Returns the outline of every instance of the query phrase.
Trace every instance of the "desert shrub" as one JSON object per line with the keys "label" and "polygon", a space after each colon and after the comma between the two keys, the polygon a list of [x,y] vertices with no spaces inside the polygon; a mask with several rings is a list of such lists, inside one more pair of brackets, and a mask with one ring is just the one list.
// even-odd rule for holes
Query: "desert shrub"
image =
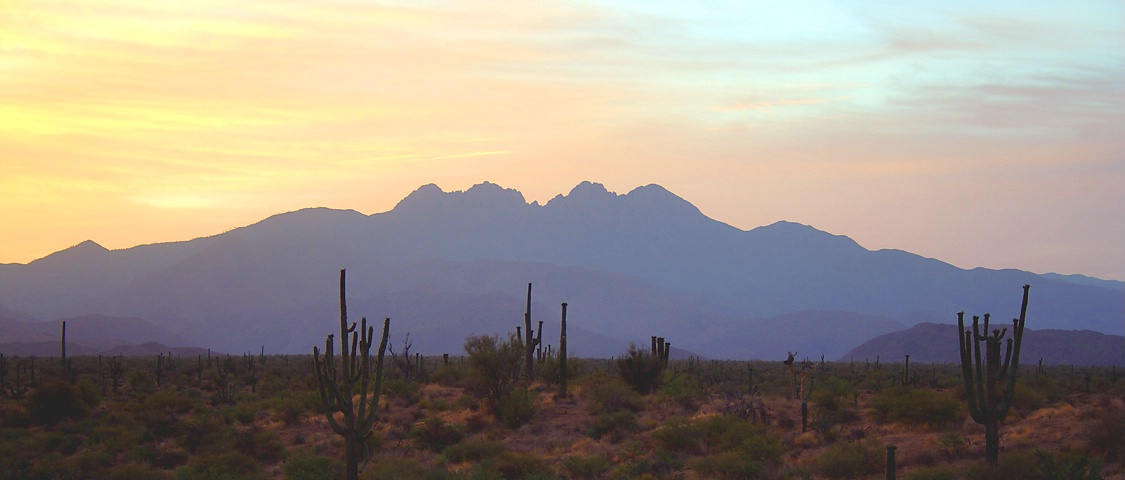
{"label": "desert shrub", "polygon": [[198,402],[190,397],[183,391],[168,388],[159,391],[147,397],[144,402],[146,408],[162,412],[165,414],[182,414],[190,412],[195,408]]}
{"label": "desert shrub", "polygon": [[433,417],[425,419],[417,425],[410,431],[409,435],[418,449],[425,449],[440,453],[448,447],[461,441],[464,435],[461,429],[449,424],[440,418]]}
{"label": "desert shrub", "polygon": [[686,418],[680,417],[670,417],[661,428],[653,432],[652,436],[660,447],[673,452],[692,454],[702,453],[702,439],[699,438],[696,425]]}
{"label": "desert shrub", "polygon": [[198,412],[185,422],[182,429],[182,433],[178,438],[182,447],[193,453],[214,445],[225,437],[224,427],[221,421],[212,414],[202,412]]}
{"label": "desert shrub", "polygon": [[880,422],[901,422],[934,427],[951,424],[962,419],[962,409],[961,402],[947,393],[901,386],[897,386],[882,390],[873,396],[868,404],[871,409],[872,416]]}
{"label": "desert shrub", "polygon": [[1050,376],[1046,375],[1020,375],[1018,382],[1023,384],[1029,389],[1042,395],[1047,402],[1056,402],[1065,398],[1067,392],[1065,386]]}
{"label": "desert shrub", "polygon": [[288,455],[282,467],[286,480],[340,480],[344,478],[345,474],[342,464],[328,457],[322,456],[306,450],[299,450]]}
{"label": "desert shrub", "polygon": [[1101,463],[1082,453],[1063,453],[1055,454],[1042,450],[1035,451],[1037,471],[1030,480],[1100,480],[1104,478],[1101,473],[1102,469]]}
{"label": "desert shrub", "polygon": [[514,429],[530,421],[534,416],[535,410],[534,395],[528,388],[518,388],[509,393],[510,394],[501,399],[499,419],[505,426]]}
{"label": "desert shrub", "polygon": [[1111,396],[1105,395],[1099,397],[1091,408],[1083,412],[1082,417],[1089,422],[1086,431],[1088,446],[1091,451],[1104,455],[1105,460],[1109,462],[1115,462],[1125,458],[1125,442],[1121,442],[1125,435],[1125,405]]}
{"label": "desert shrub", "polygon": [[558,385],[561,371],[558,358],[554,356],[551,356],[544,359],[544,361],[538,363],[537,368],[537,378],[551,385]]}
{"label": "desert shrub", "polygon": [[694,375],[680,375],[663,381],[659,391],[659,396],[662,400],[671,402],[677,405],[684,410],[693,410],[697,408],[700,401],[704,398],[706,393],[699,383]]}
{"label": "desert shrub", "polygon": [[506,341],[496,336],[472,336],[466,339],[464,347],[468,357],[470,389],[479,395],[484,397],[493,414],[500,419],[506,398],[510,397],[523,368],[524,345],[514,335],[510,335]]}
{"label": "desert shrub", "polygon": [[763,463],[755,460],[739,451],[729,450],[693,459],[689,464],[692,469],[706,478],[725,479],[737,479],[760,478],[765,475],[765,467]]}
{"label": "desert shrub", "polygon": [[620,464],[610,473],[610,478],[614,480],[627,480],[640,479],[645,480],[654,479],[671,478],[676,470],[676,467],[664,461],[648,459],[641,459],[632,462],[628,462]]}
{"label": "desert shrub", "polygon": [[419,383],[398,378],[386,378],[383,384],[383,394],[388,398],[401,398],[412,402],[417,401],[420,388]]}
{"label": "desert shrub", "polygon": [[903,476],[903,480],[954,480],[957,478],[956,473],[951,467],[924,467],[913,471]]}
{"label": "desert shrub", "polygon": [[615,412],[603,414],[597,417],[589,428],[588,435],[593,438],[600,439],[605,436],[613,443],[620,442],[626,435],[640,431],[640,426],[634,413],[627,410],[621,410]]}
{"label": "desert shrub", "polygon": [[478,463],[484,459],[496,457],[507,450],[503,443],[495,441],[478,439],[454,444],[445,449],[444,454],[447,461],[455,463],[470,462]]}
{"label": "desert shrub", "polygon": [[606,456],[602,455],[592,455],[590,456],[574,456],[568,457],[563,460],[563,465],[567,472],[572,478],[585,479],[590,479],[599,478],[606,472],[612,468],[612,464]]}
{"label": "desert shrub", "polygon": [[653,438],[661,448],[673,452],[692,455],[713,454],[729,451],[735,451],[752,461],[764,464],[779,463],[784,449],[779,440],[767,431],[765,425],[744,421],[734,416],[721,415],[708,417],[694,422],[678,417],[674,417],[665,422],[664,426],[652,433]]}
{"label": "desert shrub", "polygon": [[959,459],[965,456],[968,451],[968,443],[967,439],[955,431],[950,431],[943,434],[938,441],[938,453],[947,460]]}
{"label": "desert shrub", "polygon": [[1036,459],[1033,452],[1027,451],[1018,451],[1001,454],[996,465],[989,465],[982,462],[971,465],[963,470],[959,478],[966,480],[1028,480],[1037,474]]}
{"label": "desert shrub", "polygon": [[73,386],[68,383],[45,383],[31,393],[27,399],[27,410],[32,421],[38,424],[45,425],[54,424],[64,419],[75,419],[84,417],[88,413],[89,407],[82,399],[80,392]]}
{"label": "desert shrub", "polygon": [[816,384],[816,389],[811,392],[811,401],[814,407],[814,415],[821,417],[836,423],[853,421],[857,418],[854,409],[854,401],[857,393],[855,387],[840,378],[832,377],[827,377]]}
{"label": "desert shrub", "polygon": [[601,375],[588,379],[582,393],[587,401],[587,412],[592,414],[616,412],[624,410],[634,412],[639,412],[643,406],[640,396],[631,388],[617,378]]}
{"label": "desert shrub", "polygon": [[154,466],[162,469],[169,470],[176,468],[187,463],[189,456],[185,450],[173,447],[164,449],[159,451],[156,456]]}
{"label": "desert shrub", "polygon": [[87,452],[70,455],[66,455],[56,452],[52,452],[44,455],[36,456],[35,461],[31,466],[26,478],[37,479],[73,479],[104,478],[108,476],[106,467],[112,463],[111,458],[99,452]]}
{"label": "desert shrub", "polygon": [[112,468],[107,472],[108,476],[108,480],[158,480],[170,478],[170,474],[164,471],[148,466],[133,464],[128,464]]}
{"label": "desert shrub", "polygon": [[282,458],[285,451],[285,447],[281,439],[275,432],[268,430],[256,430],[239,434],[235,436],[234,446],[238,451],[247,455],[261,462],[272,462]]}
{"label": "desert shrub", "polygon": [[257,461],[251,457],[239,452],[226,452],[215,455],[205,455],[197,457],[191,464],[176,470],[176,480],[239,480],[264,479],[265,475]]}
{"label": "desert shrub", "polygon": [[875,474],[882,472],[885,465],[885,451],[881,443],[873,440],[850,443],[841,443],[830,446],[815,460],[816,471],[829,478],[836,479],[853,479]]}
{"label": "desert shrub", "polygon": [[318,413],[321,406],[317,392],[307,391],[299,392],[282,392],[266,401],[263,405],[272,410],[283,423],[289,426],[297,424],[304,415],[312,413]]}
{"label": "desert shrub", "polygon": [[[529,452],[517,452],[507,451],[496,457],[482,462],[478,466],[486,472],[494,472],[504,479],[541,479],[545,480],[554,478],[554,471],[541,457]],[[487,476],[480,478],[491,478]]]}
{"label": "desert shrub", "polygon": [[364,479],[377,480],[413,480],[430,477],[431,469],[417,459],[388,456],[381,456],[371,460],[360,476]]}
{"label": "desert shrub", "polygon": [[220,412],[220,418],[226,423],[236,422],[243,425],[249,425],[253,423],[256,418],[258,410],[257,406],[253,403],[242,402],[238,404],[230,405],[224,408]]}
{"label": "desert shrub", "polygon": [[1043,406],[1046,401],[1045,395],[1027,384],[1027,382],[1021,381],[1017,381],[1015,390],[1013,394],[1011,409],[1021,414],[1025,414],[1037,410]]}
{"label": "desert shrub", "polygon": [[454,364],[448,365],[441,365],[435,368],[429,375],[429,380],[434,383],[449,386],[459,386],[465,376],[465,369]]}
{"label": "desert shrub", "polygon": [[155,380],[150,373],[144,370],[132,370],[128,377],[128,382],[135,394],[141,397],[144,397],[154,392],[156,388]]}
{"label": "desert shrub", "polygon": [[662,377],[667,363],[658,356],[631,344],[626,354],[616,360],[615,365],[616,370],[621,379],[638,393],[643,395],[655,390],[660,386]]}

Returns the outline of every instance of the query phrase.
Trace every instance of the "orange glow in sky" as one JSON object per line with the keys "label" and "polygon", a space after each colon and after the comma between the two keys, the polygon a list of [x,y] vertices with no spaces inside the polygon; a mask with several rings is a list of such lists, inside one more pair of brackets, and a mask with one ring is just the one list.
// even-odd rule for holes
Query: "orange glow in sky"
{"label": "orange glow in sky", "polygon": [[928,6],[813,0],[794,3],[738,2],[661,6],[646,2],[405,2],[302,0],[292,2],[16,1],[0,7],[0,263],[26,263],[90,238],[110,249],[212,235],[282,212],[316,206],[383,212],[421,185],[436,182],[448,192],[489,180],[543,202],[587,179],[619,192],[658,182],[718,220],[746,229],[785,219],[853,238],[868,249],[898,248],[966,267],[1013,268],[1125,280],[1125,42],[1125,6],[1120,2],[1087,2],[1061,9],[1018,2],[945,2]]}

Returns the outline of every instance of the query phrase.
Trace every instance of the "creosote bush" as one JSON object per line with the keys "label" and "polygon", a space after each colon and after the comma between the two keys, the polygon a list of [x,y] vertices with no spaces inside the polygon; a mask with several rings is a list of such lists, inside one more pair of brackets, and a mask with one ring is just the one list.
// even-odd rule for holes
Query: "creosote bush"
{"label": "creosote bush", "polygon": [[509,400],[516,388],[516,384],[522,371],[524,351],[524,346],[515,335],[510,335],[506,341],[497,336],[481,335],[467,338],[464,345],[469,367],[469,384],[471,389],[479,395],[484,397],[487,405],[497,419],[503,419],[506,407],[513,409],[512,421],[518,419],[522,405],[509,405]]}
{"label": "creosote bush", "polygon": [[817,472],[831,479],[855,479],[883,472],[885,459],[885,450],[883,445],[874,439],[851,443],[838,443],[828,447],[815,461]]}
{"label": "creosote bush", "polygon": [[657,389],[661,384],[662,378],[666,365],[665,360],[631,343],[626,354],[616,360],[615,367],[620,377],[638,393],[644,395]]}
{"label": "creosote bush", "polygon": [[868,403],[872,416],[880,422],[899,422],[936,427],[952,424],[961,421],[963,417],[961,402],[947,393],[901,386],[897,386],[879,391]]}
{"label": "creosote bush", "polygon": [[611,469],[613,465],[607,457],[603,455],[591,455],[589,456],[574,456],[568,457],[563,460],[563,465],[570,477],[580,479],[594,479],[599,478]]}
{"label": "creosote bush", "polygon": [[27,399],[27,409],[32,421],[42,425],[54,424],[64,419],[76,419],[85,417],[91,406],[83,400],[81,392],[74,386],[68,383],[51,382],[42,385],[30,394]]}
{"label": "creosote bush", "polygon": [[610,413],[625,410],[632,412],[638,412],[642,410],[643,404],[640,396],[620,379],[602,374],[592,376],[587,380],[583,389],[584,396],[588,403],[586,408],[588,413],[595,414]]}

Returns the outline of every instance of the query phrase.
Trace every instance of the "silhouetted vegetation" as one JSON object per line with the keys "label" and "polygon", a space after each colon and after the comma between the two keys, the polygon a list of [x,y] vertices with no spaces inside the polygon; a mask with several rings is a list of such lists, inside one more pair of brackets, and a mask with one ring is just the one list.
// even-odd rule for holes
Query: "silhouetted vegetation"
{"label": "silhouetted vegetation", "polygon": [[[361,446],[359,479],[625,478],[883,478],[887,443],[896,444],[897,479],[1089,479],[1125,473],[1122,437],[1125,433],[1125,382],[1114,368],[1025,367],[1002,424],[1005,437],[998,463],[991,466],[977,456],[984,439],[979,427],[967,418],[960,364],[911,364],[908,385],[903,385],[904,362],[817,362],[807,371],[809,431],[802,433],[794,379],[783,361],[665,360],[647,350],[636,355],[661,360],[663,370],[654,387],[641,394],[619,370],[620,359],[568,358],[570,395],[560,396],[541,362],[537,380],[525,377],[523,336],[474,336],[465,340],[465,354],[424,359],[429,376],[389,368],[376,403],[377,351],[370,351],[367,412],[379,409]],[[69,355],[67,364],[48,358],[32,362],[30,358],[3,357],[8,370],[0,400],[0,479],[102,478],[191,479],[233,478],[342,479],[348,474],[346,439],[333,433],[322,404],[317,359],[310,355],[271,356],[261,353],[238,356],[160,356],[100,358]],[[356,346],[354,375],[362,371],[364,344],[373,345],[373,328],[364,341],[358,324],[349,336],[348,353]],[[338,386],[343,385],[343,356],[333,350]],[[112,388],[112,364],[121,374],[116,390]],[[18,364],[21,388],[12,393]],[[803,360],[794,358],[799,381]],[[351,395],[358,402],[361,385]],[[338,423],[346,414],[333,412]]]}

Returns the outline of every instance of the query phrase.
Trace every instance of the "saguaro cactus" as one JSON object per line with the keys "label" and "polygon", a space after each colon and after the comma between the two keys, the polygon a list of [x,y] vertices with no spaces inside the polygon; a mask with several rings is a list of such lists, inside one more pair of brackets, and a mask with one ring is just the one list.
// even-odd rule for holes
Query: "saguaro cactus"
{"label": "saguaro cactus", "polygon": [[[964,328],[964,312],[958,312],[960,358],[968,408],[972,419],[977,423],[985,426],[986,460],[989,464],[998,464],[999,423],[1006,415],[1011,405],[1019,366],[1019,358],[1028,302],[1029,284],[1023,287],[1023,298],[1019,318],[1013,320],[1012,338],[1008,338],[1004,357],[1001,361],[1001,342],[1008,329],[995,329],[989,334],[989,314],[984,315],[983,334],[977,316],[973,317],[972,331]],[[985,343],[985,353],[981,352],[981,343]]]}
{"label": "saguaro cactus", "polygon": [[532,285],[530,282],[528,285],[525,316],[525,320],[522,340],[525,346],[525,350],[524,373],[528,382],[534,380],[534,370],[533,355],[537,346],[541,343],[541,338],[542,322],[540,322],[538,336],[536,336],[531,327],[532,323],[531,307],[532,303],[531,297]]}
{"label": "saguaro cactus", "polygon": [[[360,328],[357,333],[355,323],[348,324],[345,293],[345,270],[340,271],[340,332],[341,358],[337,364],[331,333],[327,337],[323,356],[314,345],[313,355],[320,396],[326,417],[333,431],[345,439],[346,476],[348,480],[358,479],[359,462],[365,453],[365,442],[371,435],[382,390],[384,357],[389,336],[390,318],[385,319],[375,367],[374,388],[369,391],[371,376],[370,354],[373,338],[373,327],[368,327],[365,316],[361,319]],[[342,420],[336,420],[335,412],[342,412]],[[358,404],[354,399],[358,394]]]}
{"label": "saguaro cactus", "polygon": [[567,325],[566,321],[567,303],[561,303],[561,321],[559,347],[559,383],[560,391],[559,396],[563,398],[567,397],[567,363],[568,359],[567,344]]}

